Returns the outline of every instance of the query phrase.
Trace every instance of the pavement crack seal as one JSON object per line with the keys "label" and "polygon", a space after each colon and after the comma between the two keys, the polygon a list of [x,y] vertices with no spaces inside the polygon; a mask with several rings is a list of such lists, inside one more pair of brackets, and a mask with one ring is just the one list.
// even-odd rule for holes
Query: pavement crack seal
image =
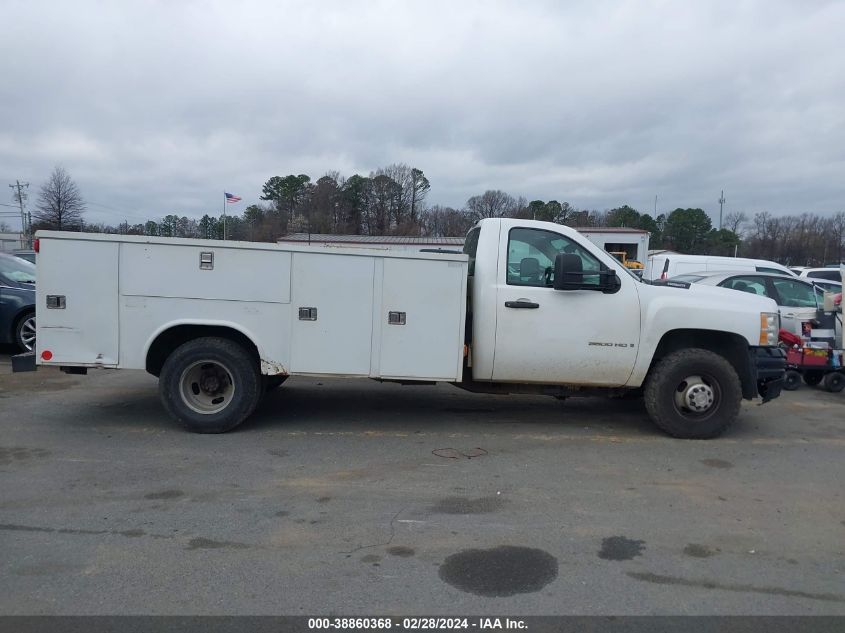
{"label": "pavement crack seal", "polygon": [[825,593],[812,593],[776,587],[756,586],[752,585],[723,583],[707,580],[698,580],[640,572],[627,572],[628,577],[638,580],[663,585],[670,585],[738,592],[746,592],[811,599],[821,601],[845,603],[845,596]]}
{"label": "pavement crack seal", "polygon": [[360,550],[383,546],[387,546],[391,544],[395,536],[395,523],[399,515],[405,511],[408,507],[403,507],[392,517],[389,524],[390,536],[388,540],[384,542],[360,546],[349,551],[341,551],[340,554],[344,554],[348,557]]}
{"label": "pavement crack seal", "polygon": [[[68,535],[75,535],[96,536],[111,535],[132,538],[146,537],[156,539],[177,540],[176,535],[150,534],[141,529],[113,530],[104,529],[100,530],[65,528],[57,528],[11,524],[0,524],[0,530],[22,532],[45,533]],[[202,537],[197,537],[189,540],[186,549],[190,550],[205,549],[246,549],[254,546],[248,544],[230,541],[217,541]]]}
{"label": "pavement crack seal", "polygon": [[441,448],[433,450],[432,454],[441,458],[454,459],[459,459],[463,458],[470,459],[481,457],[490,454],[484,448],[476,447],[472,449],[469,449],[466,453],[454,448]]}
{"label": "pavement crack seal", "polygon": [[16,524],[0,524],[0,530],[7,531],[50,533],[70,535],[115,535],[130,538],[135,538],[144,536],[157,539],[173,539],[174,535],[150,534],[140,529],[118,530],[111,530],[105,529],[99,530],[68,528],[56,528],[35,526],[31,526]]}

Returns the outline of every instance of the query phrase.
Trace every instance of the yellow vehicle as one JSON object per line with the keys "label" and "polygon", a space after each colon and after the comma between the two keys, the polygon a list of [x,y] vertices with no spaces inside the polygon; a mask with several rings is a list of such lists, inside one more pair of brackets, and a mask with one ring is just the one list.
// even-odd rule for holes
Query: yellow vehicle
{"label": "yellow vehicle", "polygon": [[644,268],[644,264],[636,260],[629,260],[627,257],[627,253],[623,251],[620,252],[610,252],[610,254],[617,258],[621,263],[629,269],[633,271],[640,271],[637,273],[641,275]]}

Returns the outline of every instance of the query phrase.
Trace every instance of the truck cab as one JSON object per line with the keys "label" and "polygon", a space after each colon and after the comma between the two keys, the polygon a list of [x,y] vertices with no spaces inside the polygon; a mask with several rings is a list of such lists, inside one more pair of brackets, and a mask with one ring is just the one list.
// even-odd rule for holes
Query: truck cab
{"label": "truck cab", "polygon": [[[725,427],[722,408],[730,396],[737,410],[740,397],[770,399],[779,394],[783,355],[777,350],[777,307],[771,300],[687,284],[655,285],[644,283],[617,260],[568,227],[543,222],[509,219],[486,219],[469,232],[464,249],[470,259],[469,274],[472,381],[569,386],[571,393],[611,393],[615,390],[648,390],[650,376],[658,375],[661,364],[690,366],[688,375],[679,377],[676,385],[655,387],[652,392],[674,389],[674,393],[650,394],[654,410],[667,403],[664,429],[675,435],[720,433]],[[695,370],[695,359],[708,367]],[[687,359],[683,363],[673,360],[679,355]]]}

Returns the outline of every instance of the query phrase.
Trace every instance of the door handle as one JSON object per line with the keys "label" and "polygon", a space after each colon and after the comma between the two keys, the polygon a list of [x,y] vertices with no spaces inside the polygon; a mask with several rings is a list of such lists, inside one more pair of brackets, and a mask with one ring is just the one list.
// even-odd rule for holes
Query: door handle
{"label": "door handle", "polygon": [[506,301],[505,306],[509,308],[534,309],[540,308],[539,304],[526,299],[519,299],[515,301]]}

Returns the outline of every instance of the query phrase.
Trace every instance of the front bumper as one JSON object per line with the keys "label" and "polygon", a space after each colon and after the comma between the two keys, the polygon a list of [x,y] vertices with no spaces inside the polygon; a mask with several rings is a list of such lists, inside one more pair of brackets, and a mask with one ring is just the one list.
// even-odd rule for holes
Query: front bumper
{"label": "front bumper", "polygon": [[762,399],[763,403],[778,397],[782,390],[786,365],[786,354],[783,349],[776,347],[749,347],[750,361],[749,365],[753,381],[757,388],[757,393]]}

